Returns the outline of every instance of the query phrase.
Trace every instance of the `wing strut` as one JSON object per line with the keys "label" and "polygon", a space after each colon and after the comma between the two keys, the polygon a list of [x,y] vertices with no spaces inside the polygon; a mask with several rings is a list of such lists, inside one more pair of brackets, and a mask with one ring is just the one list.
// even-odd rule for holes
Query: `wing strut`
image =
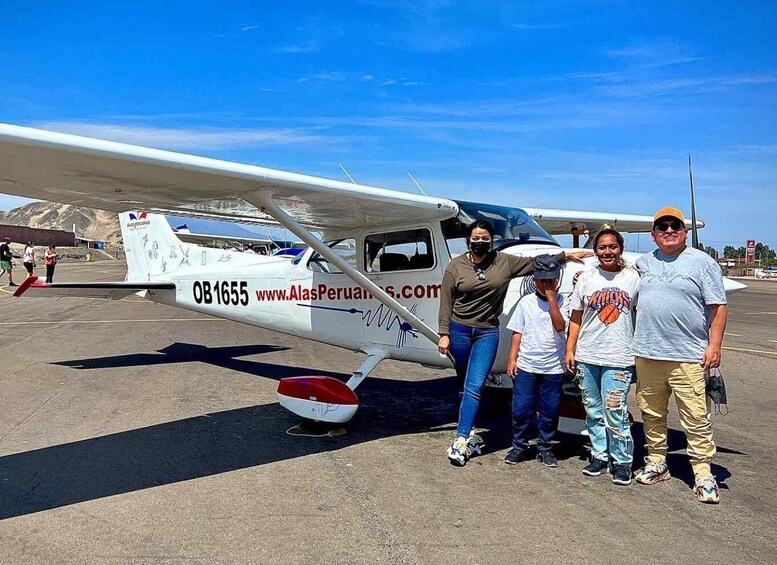
{"label": "wing strut", "polygon": [[288,214],[273,201],[271,191],[255,191],[240,196],[246,201],[252,204],[274,218],[322,256],[339,269],[354,282],[368,291],[377,299],[434,343],[437,344],[440,338],[439,334],[388,294],[365,275],[357,270]]}

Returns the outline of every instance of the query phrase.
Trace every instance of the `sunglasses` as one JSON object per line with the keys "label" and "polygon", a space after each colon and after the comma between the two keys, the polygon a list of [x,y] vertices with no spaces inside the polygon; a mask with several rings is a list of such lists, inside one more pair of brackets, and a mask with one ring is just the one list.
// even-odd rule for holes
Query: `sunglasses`
{"label": "sunglasses", "polygon": [[660,232],[665,232],[671,227],[672,230],[676,232],[685,229],[684,223],[677,221],[672,221],[668,222],[659,222],[654,225],[654,229]]}
{"label": "sunglasses", "polygon": [[485,272],[476,265],[473,265],[473,269],[476,274],[477,280],[480,281],[485,281],[486,277]]}

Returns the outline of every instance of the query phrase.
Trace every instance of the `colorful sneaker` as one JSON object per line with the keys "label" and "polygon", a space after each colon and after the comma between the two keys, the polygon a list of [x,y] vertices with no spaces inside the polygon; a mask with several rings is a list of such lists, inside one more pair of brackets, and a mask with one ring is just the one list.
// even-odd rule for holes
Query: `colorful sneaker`
{"label": "colorful sneaker", "polygon": [[608,461],[596,458],[592,458],[590,463],[583,468],[582,473],[587,476],[592,477],[596,477],[602,474],[607,471],[608,465]]}
{"label": "colorful sneaker", "polygon": [[693,491],[698,501],[708,504],[718,504],[720,501],[720,497],[719,488],[715,479],[711,476],[703,477],[697,479],[694,486]]}
{"label": "colorful sneaker", "polygon": [[467,445],[470,451],[470,457],[474,456],[481,455],[482,449],[485,445],[484,441],[480,435],[476,434],[472,431],[467,439]]}
{"label": "colorful sneaker", "polygon": [[537,460],[545,466],[552,468],[558,467],[558,463],[552,452],[549,450],[545,450],[539,452],[537,456]]}
{"label": "colorful sneaker", "polygon": [[467,438],[461,437],[457,437],[448,449],[447,452],[451,464],[462,467],[466,464],[471,454],[467,441]]}
{"label": "colorful sneaker", "polygon": [[509,465],[515,465],[526,460],[527,459],[526,452],[515,448],[511,448],[506,455],[504,459],[504,462]]}
{"label": "colorful sneaker", "polygon": [[639,483],[647,485],[653,485],[663,481],[669,480],[671,476],[665,463],[657,463],[645,458],[646,465],[638,471],[634,479]]}
{"label": "colorful sneaker", "polygon": [[612,467],[612,482],[617,485],[627,486],[631,484],[632,480],[632,475],[631,466],[627,464],[619,464],[615,463]]}

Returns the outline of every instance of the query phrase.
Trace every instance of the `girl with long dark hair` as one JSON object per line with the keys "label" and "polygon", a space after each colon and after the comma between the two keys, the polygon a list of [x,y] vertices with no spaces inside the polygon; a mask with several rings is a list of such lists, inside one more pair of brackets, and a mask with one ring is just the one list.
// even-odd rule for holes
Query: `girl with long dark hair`
{"label": "girl with long dark hair", "polygon": [[594,235],[593,248],[599,262],[597,268],[582,272],[576,284],[571,299],[570,325],[566,348],[566,367],[569,372],[577,372],[587,416],[586,422],[592,446],[591,459],[582,471],[585,476],[598,476],[605,472],[611,464],[612,482],[617,485],[629,485],[632,479],[633,445],[628,414],[627,397],[634,374],[634,357],[630,352],[634,331],[634,319],[640,279],[638,272],[624,263],[621,256],[624,250],[624,239],[616,229],[606,228]]}

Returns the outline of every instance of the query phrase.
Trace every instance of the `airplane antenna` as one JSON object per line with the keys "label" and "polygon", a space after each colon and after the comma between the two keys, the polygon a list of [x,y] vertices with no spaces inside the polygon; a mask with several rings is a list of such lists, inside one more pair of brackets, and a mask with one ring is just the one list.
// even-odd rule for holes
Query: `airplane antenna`
{"label": "airplane antenna", "polygon": [[408,174],[411,179],[420,191],[424,196],[428,196],[420,184],[410,172],[408,172]]}
{"label": "airplane antenna", "polygon": [[337,163],[348,178],[353,184],[357,184],[353,177],[351,176],[342,163]]}
{"label": "airplane antenna", "polygon": [[697,226],[695,202],[695,197],[693,179],[691,157],[689,152],[688,162],[689,166],[690,192],[691,198],[692,244],[692,248],[699,249],[698,229]]}

